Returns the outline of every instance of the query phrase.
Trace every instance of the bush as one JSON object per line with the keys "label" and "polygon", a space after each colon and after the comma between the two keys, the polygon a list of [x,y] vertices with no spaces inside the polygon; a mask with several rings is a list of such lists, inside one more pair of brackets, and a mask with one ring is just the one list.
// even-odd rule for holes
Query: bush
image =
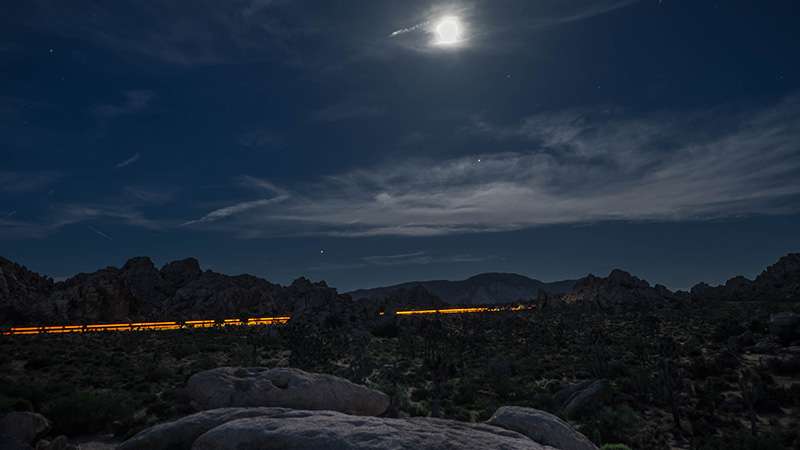
{"label": "bush", "polygon": [[623,444],[604,444],[601,448],[600,450],[632,450],[627,446]]}
{"label": "bush", "polygon": [[113,422],[128,419],[132,416],[136,408],[129,397],[118,393],[103,393],[91,391],[80,391],[57,399],[47,405],[44,412],[46,416],[52,420],[54,434],[76,435],[94,433],[106,431]]}

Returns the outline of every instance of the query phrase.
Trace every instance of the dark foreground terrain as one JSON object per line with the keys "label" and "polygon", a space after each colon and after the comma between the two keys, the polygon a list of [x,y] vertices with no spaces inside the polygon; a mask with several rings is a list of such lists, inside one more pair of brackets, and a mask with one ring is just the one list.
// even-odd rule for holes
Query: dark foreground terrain
{"label": "dark foreground terrain", "polygon": [[[369,420],[299,410],[328,409],[348,413],[352,405],[335,395],[336,408],[321,400],[310,409],[261,411],[272,425],[320,420],[336,433],[353,426],[351,437],[390,426],[404,427],[408,440],[444,429],[468,443],[479,432],[485,439],[509,439],[508,448],[542,448],[532,440],[490,426],[488,436],[481,427],[502,406],[530,407],[563,417],[596,444],[624,444],[633,449],[722,449],[745,450],[800,449],[800,254],[789,254],[751,280],[737,276],[718,288],[700,284],[688,292],[673,292],[615,269],[608,277],[585,276],[567,294],[540,293],[526,302],[530,309],[458,315],[395,316],[394,308],[445,304],[422,287],[392,292],[382,299],[354,299],[323,284],[301,279],[286,288],[247,276],[233,277],[200,270],[195,260],[173,263],[157,271],[150,261],[139,259],[120,269],[110,268],[57,283],[7,261],[0,268],[0,303],[6,313],[34,322],[73,320],[82,324],[100,318],[150,317],[158,311],[185,312],[172,320],[208,313],[240,315],[284,310],[293,317],[286,325],[138,332],[114,332],[0,337],[0,413],[31,410],[48,418],[53,426],[42,433],[49,439],[65,434],[71,443],[102,440],[116,444],[155,424],[187,416],[199,408],[186,380],[202,371],[227,366],[237,395],[250,392],[228,406],[290,406],[255,400],[263,389],[236,374],[252,373],[246,367],[291,368],[337,376],[385,393],[383,402]],[[273,389],[296,388],[289,380],[266,382]],[[300,389],[299,400],[317,402],[315,391]],[[441,417],[459,422],[409,419],[393,422],[386,418]],[[292,428],[301,437],[321,431]],[[63,448],[64,439],[39,449]],[[552,445],[560,450],[595,447]],[[141,443],[128,449],[151,448]],[[390,448],[365,446],[341,448]]]}
{"label": "dark foreground terrain", "polygon": [[384,391],[391,396],[390,416],[437,416],[465,421],[485,421],[500,404],[530,406],[565,416],[595,443],[624,443],[635,449],[695,448],[700,449],[779,449],[800,447],[800,349],[776,328],[769,329],[770,314],[798,306],[754,302],[711,304],[599,313],[578,305],[546,307],[537,311],[427,318],[401,318],[374,326],[368,330],[345,324],[296,323],[278,328],[250,328],[5,337],[0,340],[0,409],[5,410],[38,410],[53,421],[53,433],[76,437],[112,433],[120,440],[154,423],[192,412],[182,386],[192,373],[220,366],[294,367],[336,375]]}

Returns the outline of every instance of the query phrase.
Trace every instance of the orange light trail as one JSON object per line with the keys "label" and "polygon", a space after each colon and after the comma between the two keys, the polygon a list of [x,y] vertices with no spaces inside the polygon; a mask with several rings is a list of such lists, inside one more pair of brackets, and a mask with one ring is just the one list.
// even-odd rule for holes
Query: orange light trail
{"label": "orange light trail", "polygon": [[[120,323],[75,325],[39,326],[13,327],[5,329],[0,328],[0,335],[25,335],[48,334],[83,333],[117,331],[152,331],[235,326],[279,325],[288,323],[292,316],[278,316],[274,317],[267,317],[240,319],[210,320],[192,320],[186,321]],[[493,312],[510,311],[514,312],[532,309],[532,306],[519,305],[511,307],[475,307],[411,310],[401,310],[394,313],[399,316],[449,314],[489,313]],[[378,315],[386,315],[383,311]]]}

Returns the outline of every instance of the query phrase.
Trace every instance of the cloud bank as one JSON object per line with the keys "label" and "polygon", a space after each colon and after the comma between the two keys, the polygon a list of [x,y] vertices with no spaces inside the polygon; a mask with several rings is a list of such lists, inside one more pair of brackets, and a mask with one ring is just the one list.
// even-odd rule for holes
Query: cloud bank
{"label": "cloud bank", "polygon": [[499,125],[476,119],[464,131],[487,140],[487,152],[478,156],[392,161],[373,167],[356,169],[330,177],[285,196],[281,202],[245,203],[211,213],[216,218],[234,216],[224,227],[250,237],[284,234],[318,234],[336,236],[431,236],[458,233],[510,231],[536,226],[617,220],[632,221],[702,220],[756,214],[778,214],[798,211],[800,187],[800,96],[792,96],[768,107],[753,110],[744,116],[732,107],[712,110],[632,116],[606,107],[533,115],[515,124]]}

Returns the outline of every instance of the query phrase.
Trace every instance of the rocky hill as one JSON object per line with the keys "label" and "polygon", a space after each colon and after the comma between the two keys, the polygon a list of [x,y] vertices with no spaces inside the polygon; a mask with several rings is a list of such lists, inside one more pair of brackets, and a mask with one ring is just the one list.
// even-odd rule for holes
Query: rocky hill
{"label": "rocky hill", "polygon": [[438,280],[424,281],[415,281],[384,287],[357,290],[348,293],[355,299],[377,299],[395,296],[404,291],[420,287],[441,299],[444,303],[459,305],[508,303],[518,301],[527,301],[537,297],[541,291],[551,294],[558,294],[567,292],[574,286],[575,280],[568,280],[549,283],[510,273],[484,273],[459,281]]}
{"label": "rocky hill", "polygon": [[776,263],[769,266],[753,280],[740,276],[729,279],[724,285],[713,287],[705,283],[696,284],[691,290],[691,297],[696,300],[736,301],[800,301],[800,253],[790,253],[780,258]]}
{"label": "rocky hill", "polygon": [[662,285],[651,286],[648,282],[616,268],[606,277],[597,277],[591,274],[577,281],[572,291],[557,297],[562,301],[568,303],[586,303],[601,309],[605,309],[630,306],[653,305],[661,304],[680,299],[681,295],[674,293]]}
{"label": "rocky hill", "polygon": [[122,268],[108,267],[95,272],[79,274],[65,281],[56,283],[7,260],[0,260],[0,324],[107,322],[149,320],[176,320],[264,316],[287,314],[307,306],[350,301],[349,297],[340,295],[323,282],[314,283],[302,277],[286,287],[249,275],[232,276],[201,270],[198,260],[191,258],[172,262],[159,269],[147,257],[137,257],[126,262]]}

